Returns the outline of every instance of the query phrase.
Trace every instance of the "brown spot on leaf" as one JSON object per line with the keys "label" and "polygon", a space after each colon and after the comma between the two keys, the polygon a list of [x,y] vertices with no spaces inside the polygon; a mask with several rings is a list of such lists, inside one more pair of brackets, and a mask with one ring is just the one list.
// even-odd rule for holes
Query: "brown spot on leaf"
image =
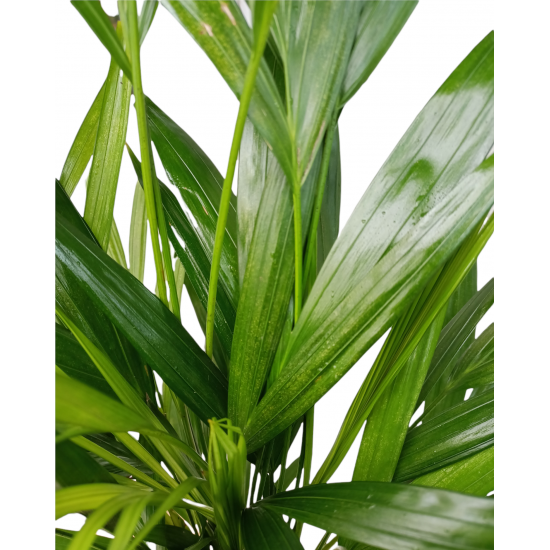
{"label": "brown spot on leaf", "polygon": [[230,10],[229,6],[225,2],[221,2],[220,5],[222,12],[224,12],[230,20],[232,25],[236,27],[236,21],[233,15]]}
{"label": "brown spot on leaf", "polygon": [[215,36],[214,35],[212,31],[212,27],[206,23],[205,22],[201,22],[202,28],[203,26],[203,31],[200,31],[200,34],[203,35],[206,33],[207,34],[211,37]]}

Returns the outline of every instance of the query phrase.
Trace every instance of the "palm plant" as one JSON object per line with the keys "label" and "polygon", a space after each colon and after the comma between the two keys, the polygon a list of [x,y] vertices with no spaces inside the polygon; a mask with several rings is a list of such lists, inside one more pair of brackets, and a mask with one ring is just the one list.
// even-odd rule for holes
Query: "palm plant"
{"label": "palm plant", "polygon": [[[339,114],[380,62],[414,9],[417,2],[331,1],[229,1],[163,0],[165,6],[206,53],[241,102],[225,178],[188,134],[145,94],[141,80],[140,50],[159,3],[147,0],[138,14],[135,0],[119,2],[119,18],[109,18],[97,0],[72,2],[112,57],[107,77],[79,130],[56,185],[56,517],[78,512],[88,517],[79,533],[56,528],[56,548],[141,549],[154,542],[158,549],[209,548],[224,550],[300,549],[304,522],[327,531],[317,548],[478,549],[493,547],[493,383],[493,325],[476,338],[476,327],[493,302],[493,281],[477,290],[476,259],[493,232],[493,34],[486,36],[437,90],[380,169],[343,229],[339,228],[340,180]],[[315,405],[385,332],[388,336],[348,411],[333,446],[318,472],[311,471]],[[129,154],[136,172],[128,262],[112,215],[122,155]],[[179,305],[184,284],[207,339],[204,352],[181,324]],[[364,426],[351,482],[329,482]],[[147,231],[151,238],[157,279],[156,296],[143,285]],[[91,159],[83,217],[69,199]],[[139,128],[139,150],[125,143],[132,94]],[[153,145],[169,178],[168,185],[156,178]],[[288,451],[294,440],[300,440],[300,457],[289,464]],[[237,196],[231,189],[239,157]],[[114,539],[96,535],[98,528],[113,534]]]}

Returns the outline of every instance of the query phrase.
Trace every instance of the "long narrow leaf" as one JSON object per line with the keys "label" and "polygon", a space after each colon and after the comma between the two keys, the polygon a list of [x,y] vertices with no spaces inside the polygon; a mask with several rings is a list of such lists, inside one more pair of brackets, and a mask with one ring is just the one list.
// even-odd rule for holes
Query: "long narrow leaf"
{"label": "long narrow leaf", "polygon": [[260,508],[252,508],[244,511],[242,518],[242,536],[246,550],[304,550],[297,536],[283,520],[280,516],[273,513],[268,510]]}
{"label": "long narrow leaf", "polygon": [[129,271],[141,282],[143,282],[145,266],[147,233],[147,217],[145,205],[145,196],[141,185],[136,183],[133,201],[130,230],[129,245]]}

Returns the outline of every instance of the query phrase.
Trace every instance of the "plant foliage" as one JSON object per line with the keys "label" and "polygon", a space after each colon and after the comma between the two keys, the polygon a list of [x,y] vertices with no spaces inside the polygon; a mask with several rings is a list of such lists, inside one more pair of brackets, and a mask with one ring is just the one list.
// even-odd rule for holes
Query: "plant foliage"
{"label": "plant foliage", "polygon": [[[340,148],[338,119],[346,104],[370,76],[414,11],[417,2],[331,1],[234,1],[162,0],[163,5],[205,52],[241,103],[225,178],[189,134],[146,95],[141,78],[140,48],[157,12],[158,1],[146,0],[139,15],[135,1],[119,1],[119,18],[108,18],[98,0],[71,2],[112,57],[106,77],[79,130],[56,185],[56,518],[79,512],[88,518],[79,533],[56,528],[56,549],[143,549],[151,542],[159,549],[298,550],[304,522],[327,531],[317,549],[432,549],[484,549],[493,548],[494,366],[493,325],[476,337],[476,327],[495,300],[492,280],[478,291],[476,259],[493,232],[493,33],[485,37],[435,92],[371,182],[345,227],[340,227]],[[315,405],[386,331],[388,336],[346,415],[337,437],[319,472],[311,471]],[[127,260],[113,215],[122,155],[129,154],[137,174]],[[183,284],[206,336],[206,350],[200,348],[180,321],[180,303]],[[342,483],[329,482],[364,426],[352,480]],[[147,231],[151,236],[157,280],[155,294],[143,285]],[[69,198],[90,164],[83,217]],[[140,143],[125,146],[128,117],[137,116]],[[164,184],[156,176],[153,146],[169,179]],[[289,464],[288,449],[298,437],[300,458]],[[238,156],[238,194],[231,191]],[[100,528],[115,538],[97,535]]]}

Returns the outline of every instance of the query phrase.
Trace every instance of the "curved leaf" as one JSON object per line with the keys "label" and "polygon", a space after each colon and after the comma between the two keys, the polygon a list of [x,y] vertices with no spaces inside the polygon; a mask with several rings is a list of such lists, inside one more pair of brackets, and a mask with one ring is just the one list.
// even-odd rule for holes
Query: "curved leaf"
{"label": "curved leaf", "polygon": [[469,457],[419,477],[412,482],[413,485],[436,487],[479,496],[486,496],[489,492],[494,490],[494,445],[484,450]]}
{"label": "curved leaf", "polygon": [[416,7],[418,1],[408,1],[370,1],[362,2],[363,8],[361,13],[354,43],[342,88],[342,96],[340,100],[341,107],[353,96],[372,73],[382,58],[386,53]]}
{"label": "curved leaf", "polygon": [[[492,203],[492,158],[479,165],[492,141],[493,97],[493,36],[491,32],[459,66],[422,111],[369,187],[334,246],[317,279],[291,338],[281,376],[264,397],[245,431],[250,452],[254,450],[305,412],[337,381],[390,325],[411,298],[449,257],[468,233],[488,211]],[[477,193],[480,198],[469,202]]]}
{"label": "curved leaf", "polygon": [[[143,282],[145,266],[147,234],[147,217],[145,203],[145,195],[142,187],[138,182],[136,184],[133,201],[130,230],[129,245],[129,271],[141,282]],[[178,295],[178,303],[180,298]]]}
{"label": "curved leaf", "polygon": [[280,516],[273,513],[268,510],[260,508],[245,509],[242,516],[241,524],[242,534],[245,550],[303,550],[303,547],[295,533],[291,530],[288,524],[284,522]]}
{"label": "curved leaf", "polygon": [[393,481],[398,482],[408,480],[453,463],[476,453],[494,444],[494,393],[492,389],[478,396],[473,397],[427,421],[411,429],[407,435]]}
{"label": "curved leaf", "polygon": [[56,261],[78,281],[90,301],[108,317],[136,348],[152,368],[156,370],[178,396],[203,419],[226,416],[227,383],[225,378],[166,307],[134,277],[110,258],[98,247],[61,217],[56,224]]}
{"label": "curved leaf", "polygon": [[258,502],[257,506],[269,509],[323,529],[380,548],[391,550],[449,549],[458,550],[493,549],[493,530],[494,504],[493,500],[446,491],[391,483],[371,482],[351,482],[310,486],[276,495]]}

